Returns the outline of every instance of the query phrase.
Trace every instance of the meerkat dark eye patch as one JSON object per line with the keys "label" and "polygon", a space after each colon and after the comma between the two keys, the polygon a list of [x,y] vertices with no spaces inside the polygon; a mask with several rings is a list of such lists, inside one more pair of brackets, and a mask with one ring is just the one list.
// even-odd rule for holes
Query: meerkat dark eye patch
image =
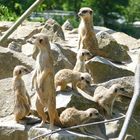
{"label": "meerkat dark eye patch", "polygon": [[90,14],[92,14],[92,11],[89,11]]}
{"label": "meerkat dark eye patch", "polygon": [[86,80],[86,83],[89,84],[90,84],[90,81]]}
{"label": "meerkat dark eye patch", "polygon": [[118,90],[116,88],[114,92],[116,93]]}
{"label": "meerkat dark eye patch", "polygon": [[120,88],[121,91],[125,91],[125,89],[124,88]]}
{"label": "meerkat dark eye patch", "polygon": [[83,14],[87,13],[89,11],[87,10],[83,10],[82,13]]}
{"label": "meerkat dark eye patch", "polygon": [[81,80],[84,80],[84,77],[81,77]]}
{"label": "meerkat dark eye patch", "polygon": [[19,74],[23,73],[21,72],[23,71],[19,70]]}
{"label": "meerkat dark eye patch", "polygon": [[82,53],[82,56],[84,56],[84,53]]}

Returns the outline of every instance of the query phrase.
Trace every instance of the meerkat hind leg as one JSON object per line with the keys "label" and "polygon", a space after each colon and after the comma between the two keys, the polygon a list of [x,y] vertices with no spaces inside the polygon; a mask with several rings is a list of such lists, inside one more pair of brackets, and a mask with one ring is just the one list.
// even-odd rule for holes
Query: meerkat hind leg
{"label": "meerkat hind leg", "polygon": [[39,115],[40,117],[41,115],[42,121],[40,124],[40,125],[37,126],[39,127],[43,127],[44,126],[47,121],[48,123],[48,118],[44,111],[44,105],[41,104],[39,99],[37,97],[36,104],[36,108]]}

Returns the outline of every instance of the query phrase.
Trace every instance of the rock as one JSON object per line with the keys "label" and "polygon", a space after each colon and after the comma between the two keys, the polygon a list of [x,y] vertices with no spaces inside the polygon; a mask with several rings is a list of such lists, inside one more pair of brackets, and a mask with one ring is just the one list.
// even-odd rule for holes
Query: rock
{"label": "rock", "polygon": [[13,74],[13,70],[15,66],[20,64],[23,65],[27,66],[27,68],[32,69],[34,68],[34,64],[35,64],[34,60],[26,56],[21,53],[13,51],[10,50],[6,48],[0,47],[0,79],[11,77]]}
{"label": "rock", "polygon": [[2,21],[0,21],[0,31],[3,32],[10,28],[14,23],[15,22]]}
{"label": "rock", "polygon": [[140,43],[137,44],[137,39],[134,38],[122,32],[115,32],[117,33],[113,33],[112,36],[118,43],[128,47],[128,49],[134,49],[140,47]]}
{"label": "rock", "polygon": [[16,42],[20,42],[22,45],[26,43],[26,40],[35,34],[39,33],[41,30],[39,26],[40,25],[41,27],[41,22],[40,24],[38,23],[33,23],[33,24],[29,22],[28,22],[21,24],[8,38],[8,39],[1,44],[2,46],[7,47],[10,42],[14,41]]}
{"label": "rock", "polygon": [[131,62],[131,59],[126,50],[125,49],[124,50],[122,46],[118,44],[112,36],[106,32],[104,32],[102,31],[96,34],[99,46],[99,49],[103,51],[106,55],[106,59],[107,58],[115,62]]}
{"label": "rock", "polygon": [[[51,43],[51,48],[54,60],[54,62],[55,72],[59,71],[59,70],[64,68],[73,69],[74,66],[76,61],[76,53],[72,51],[72,50],[67,47],[61,45],[57,43]],[[22,46],[22,52],[28,56],[32,56],[33,50],[34,45],[33,45],[29,43],[28,43]],[[38,49],[34,55],[35,60],[38,53]]]}
{"label": "rock", "polygon": [[110,61],[104,58],[97,56],[95,57],[90,60],[86,62],[86,67],[89,71],[93,78],[94,83],[99,83],[107,81],[115,78],[127,76],[134,75],[134,73],[126,69],[126,67],[121,68],[121,67],[114,64]]}
{"label": "rock", "polygon": [[17,42],[13,41],[10,43],[9,42],[8,48],[14,51],[21,52],[21,44]]}
{"label": "rock", "polygon": [[69,31],[73,30],[73,26],[71,24],[69,20],[66,20],[62,26],[62,29],[65,30],[69,30]]}
{"label": "rock", "polygon": [[59,26],[59,22],[58,24],[55,20],[51,19],[48,19],[45,24],[41,32],[42,32],[48,35],[50,41],[55,42],[61,41],[62,39],[62,41],[65,40],[65,37],[62,29],[60,25]]}

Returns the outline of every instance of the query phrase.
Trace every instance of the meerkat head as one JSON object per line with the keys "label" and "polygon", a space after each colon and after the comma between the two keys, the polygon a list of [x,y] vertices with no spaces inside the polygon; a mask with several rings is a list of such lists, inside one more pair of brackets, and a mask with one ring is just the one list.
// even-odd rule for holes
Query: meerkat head
{"label": "meerkat head", "polygon": [[109,90],[113,95],[113,93],[116,94],[121,94],[125,92],[125,89],[119,84],[113,84],[109,89]]}
{"label": "meerkat head", "polygon": [[80,87],[81,89],[85,89],[85,88],[90,86],[92,82],[92,78],[90,74],[88,73],[81,73],[80,79],[79,84],[80,82]]}
{"label": "meerkat head", "polygon": [[84,7],[80,9],[78,13],[78,15],[80,18],[84,18],[84,19],[89,17],[90,19],[93,14],[93,10],[91,8],[87,7]]}
{"label": "meerkat head", "polygon": [[90,108],[86,110],[86,112],[88,116],[89,117],[95,119],[100,117],[100,114],[97,109],[93,108]]}
{"label": "meerkat head", "polygon": [[25,66],[19,65],[15,67],[13,71],[13,76],[16,76],[21,77],[23,75],[28,73],[29,71]]}
{"label": "meerkat head", "polygon": [[85,61],[89,60],[92,56],[92,54],[87,50],[85,49],[81,49],[78,51],[77,58],[78,59],[82,60],[80,61]]}
{"label": "meerkat head", "polygon": [[49,47],[50,45],[49,46],[49,41],[47,35],[43,33],[39,33],[37,34],[32,36],[28,41],[29,43],[33,44],[40,49],[42,48],[42,49],[46,47],[46,46]]}

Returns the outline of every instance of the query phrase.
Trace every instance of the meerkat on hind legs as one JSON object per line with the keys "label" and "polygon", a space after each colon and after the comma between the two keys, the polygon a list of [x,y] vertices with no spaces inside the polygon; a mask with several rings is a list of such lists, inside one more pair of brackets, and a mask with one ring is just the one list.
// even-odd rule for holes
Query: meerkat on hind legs
{"label": "meerkat on hind legs", "polygon": [[40,126],[43,126],[48,120],[44,110],[47,106],[48,110],[48,112],[50,120],[50,129],[53,129],[54,124],[59,125],[60,123],[58,114],[56,108],[56,99],[55,95],[54,76],[54,71],[52,54],[48,38],[45,34],[41,33],[34,35],[31,40],[31,41],[39,50],[39,52],[36,59],[36,64],[35,71],[33,77],[32,82],[35,86],[35,88],[37,92],[36,108],[39,115],[41,116],[42,120]]}
{"label": "meerkat on hind legs", "polygon": [[85,61],[89,60],[92,56],[92,55],[88,50],[84,49],[80,49],[77,54],[77,58],[76,56],[77,60],[76,63],[73,69],[74,71],[85,72],[86,72]]}
{"label": "meerkat on hind legs", "polygon": [[28,73],[29,71],[25,66],[19,65],[15,67],[13,71],[13,75],[12,84],[13,91],[15,95],[15,101],[14,110],[14,114],[16,122],[20,122],[20,120],[21,120],[28,115],[30,114],[28,113],[32,113],[31,112],[30,108],[31,104],[30,98],[28,94],[23,80],[22,81],[22,77],[23,75]]}

